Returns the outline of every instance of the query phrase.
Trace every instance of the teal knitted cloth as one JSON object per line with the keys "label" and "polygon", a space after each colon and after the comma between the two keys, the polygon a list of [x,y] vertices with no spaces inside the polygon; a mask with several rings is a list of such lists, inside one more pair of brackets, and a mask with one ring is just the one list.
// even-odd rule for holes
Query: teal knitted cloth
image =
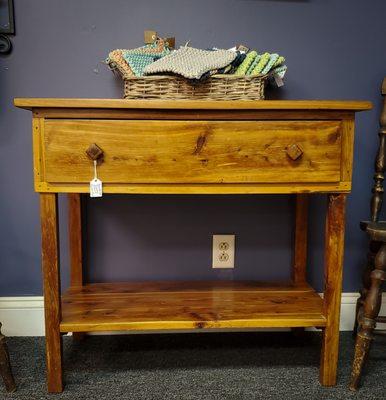
{"label": "teal knitted cloth", "polygon": [[152,63],[170,53],[170,50],[167,46],[163,41],[159,41],[136,49],[128,50],[124,51],[122,55],[124,59],[127,63],[135,76],[143,76],[143,72],[146,66]]}

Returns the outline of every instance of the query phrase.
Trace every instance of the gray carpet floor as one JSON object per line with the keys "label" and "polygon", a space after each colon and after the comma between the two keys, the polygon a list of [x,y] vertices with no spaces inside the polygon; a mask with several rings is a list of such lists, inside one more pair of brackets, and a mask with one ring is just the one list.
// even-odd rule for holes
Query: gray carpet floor
{"label": "gray carpet floor", "polygon": [[64,351],[65,391],[61,394],[47,395],[45,384],[44,338],[8,338],[8,344],[18,391],[8,395],[0,383],[0,399],[74,399],[98,399],[102,400],[129,399],[142,400],[155,399],[180,400],[207,399],[327,399],[386,399],[386,338],[377,338],[373,346],[363,386],[358,393],[352,393],[347,389],[353,350],[353,340],[350,333],[342,333],[339,368],[339,382],[335,388],[322,388],[318,381],[318,370],[320,346],[320,335],[312,331],[296,337],[292,332],[265,333],[223,333],[99,336],[87,337],[82,343],[73,343],[70,337],[64,337]]}

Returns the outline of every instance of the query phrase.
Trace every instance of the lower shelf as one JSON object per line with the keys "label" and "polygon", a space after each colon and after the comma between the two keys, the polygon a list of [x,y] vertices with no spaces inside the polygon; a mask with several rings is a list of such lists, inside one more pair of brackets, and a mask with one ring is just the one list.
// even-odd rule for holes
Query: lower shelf
{"label": "lower shelf", "polygon": [[191,282],[146,282],[124,283],[100,283],[70,288],[62,297],[62,320],[60,326],[61,332],[79,332],[129,330],[164,330],[226,328],[242,329],[249,328],[308,327],[312,326],[321,327],[326,325],[326,320],[323,314],[323,300],[309,285],[276,284],[251,281]]}
{"label": "lower shelf", "polygon": [[252,281],[243,281],[183,282],[168,282],[106,283],[91,284],[81,287],[72,287],[62,297],[62,320],[60,326],[61,332],[106,331],[123,330],[162,330],[226,328],[240,329],[245,328],[293,327],[322,327],[326,325],[326,320],[323,314],[323,302],[319,295],[309,286],[305,284],[300,285],[263,283]]}

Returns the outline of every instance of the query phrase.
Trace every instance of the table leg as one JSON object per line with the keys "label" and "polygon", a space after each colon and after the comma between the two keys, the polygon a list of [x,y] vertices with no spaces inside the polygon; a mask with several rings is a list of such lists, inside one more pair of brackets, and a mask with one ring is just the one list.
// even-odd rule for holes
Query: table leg
{"label": "table leg", "polygon": [[8,348],[6,342],[5,336],[1,332],[1,328],[2,324],[0,322],[0,373],[3,379],[7,392],[12,392],[16,391],[16,387],[14,378],[12,372],[9,355]]}
{"label": "table leg", "polygon": [[323,338],[320,371],[320,381],[323,386],[334,386],[336,381],[338,357],[339,337],[340,306],[341,302],[342,278],[344,246],[345,216],[345,212],[346,194],[329,194],[325,233],[325,277],[324,300],[324,311],[326,316],[327,322],[323,332]]}
{"label": "table leg", "polygon": [[294,256],[292,278],[295,283],[302,283],[306,282],[306,274],[307,252],[307,242],[308,220],[308,200],[309,198],[307,194],[297,194],[296,197],[295,224],[295,237]]}
{"label": "table leg", "polygon": [[81,200],[81,195],[76,193],[68,194],[68,213],[69,235],[70,270],[70,276],[71,286],[83,286],[82,254],[82,243]]}
{"label": "table leg", "polygon": [[45,319],[46,353],[47,381],[48,391],[52,393],[63,391],[62,376],[62,341],[60,331],[61,308],[60,287],[59,245],[58,224],[58,215],[57,194],[53,193],[41,193],[40,198],[41,230],[42,234],[42,259],[43,281]]}
{"label": "table leg", "polygon": [[[70,282],[71,286],[83,286],[83,265],[82,242],[82,212],[81,195],[77,193],[70,193],[68,196],[68,206],[69,242],[70,264]],[[73,332],[73,339],[76,341],[82,340],[86,334],[82,332]]]}
{"label": "table leg", "polygon": [[[308,204],[309,196],[306,194],[297,194],[295,198],[295,220],[294,243],[294,249],[292,271],[292,280],[294,284],[305,283],[306,279],[307,251],[308,225]],[[305,329],[300,327],[290,329],[294,334],[300,338],[303,333],[304,333]]]}

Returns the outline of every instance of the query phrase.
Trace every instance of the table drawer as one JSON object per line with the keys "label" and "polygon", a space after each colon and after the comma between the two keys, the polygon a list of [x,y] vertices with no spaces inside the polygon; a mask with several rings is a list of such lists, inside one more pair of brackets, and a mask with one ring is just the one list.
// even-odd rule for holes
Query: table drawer
{"label": "table drawer", "polygon": [[340,182],[342,129],[340,121],[217,121],[81,120],[49,119],[45,120],[42,138],[42,173],[45,181],[52,183],[85,183],[93,178],[93,164],[86,154],[86,149],[94,142],[104,151],[104,161],[98,168],[98,177],[105,183],[243,183]]}

